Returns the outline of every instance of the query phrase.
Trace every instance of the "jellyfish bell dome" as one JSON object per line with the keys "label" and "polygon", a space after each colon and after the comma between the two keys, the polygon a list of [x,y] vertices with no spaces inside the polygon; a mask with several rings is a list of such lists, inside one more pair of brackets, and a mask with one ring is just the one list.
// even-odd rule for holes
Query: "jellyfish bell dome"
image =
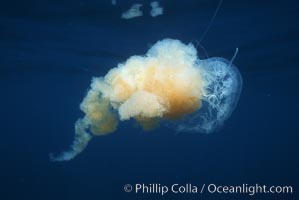
{"label": "jellyfish bell dome", "polygon": [[170,127],[174,128],[177,132],[211,133],[218,130],[230,116],[236,107],[237,106],[242,89],[242,78],[240,73],[236,66],[230,61],[224,58],[218,57],[210,58],[196,61],[196,65],[201,72],[203,83],[204,83],[203,90],[202,107],[194,113],[187,115],[182,119],[181,123],[171,123]]}

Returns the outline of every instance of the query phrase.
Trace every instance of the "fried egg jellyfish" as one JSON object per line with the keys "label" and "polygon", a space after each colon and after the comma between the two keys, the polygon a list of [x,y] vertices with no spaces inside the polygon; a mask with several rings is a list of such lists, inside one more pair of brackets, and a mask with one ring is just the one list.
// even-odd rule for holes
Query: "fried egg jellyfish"
{"label": "fried egg jellyfish", "polygon": [[57,155],[50,154],[51,161],[65,161],[70,160],[83,151],[93,136],[105,135],[114,132],[117,128],[118,121],[128,120],[132,118],[136,120],[145,131],[154,128],[159,124],[172,128],[180,132],[192,132],[211,133],[221,126],[230,115],[236,106],[238,101],[242,86],[242,78],[237,68],[230,62],[223,58],[212,58],[204,60],[200,60],[197,56],[197,49],[191,44],[187,45],[178,40],[170,39],[164,39],[154,44],[144,56],[132,56],[125,62],[110,70],[105,77],[96,77],[92,79],[91,87],[79,108],[86,114],[83,118],[78,120],[75,125],[75,139],[69,150]]}

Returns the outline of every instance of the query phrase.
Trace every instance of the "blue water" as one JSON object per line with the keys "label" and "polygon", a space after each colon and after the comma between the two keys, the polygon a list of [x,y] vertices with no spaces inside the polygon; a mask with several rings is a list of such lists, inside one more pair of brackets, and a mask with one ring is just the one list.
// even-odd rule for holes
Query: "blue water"
{"label": "blue water", "polygon": [[[48,153],[64,151],[72,142],[74,131],[74,122],[84,114],[79,110],[79,105],[85,95],[93,76],[104,76],[108,70],[132,55],[144,54],[150,46],[158,40],[168,37],[178,39],[186,43],[197,41],[206,29],[219,1],[189,0],[185,1],[173,0],[159,1],[165,10],[165,14],[156,18],[149,17],[149,1],[117,1],[117,6],[112,6],[110,0],[66,1],[24,1],[16,0],[2,3],[0,10],[0,54],[1,128],[0,151],[1,155],[0,168],[0,200],[18,199],[43,200],[64,199],[80,200],[87,199],[174,199],[295,199],[298,192],[298,171],[299,167],[298,152],[299,72],[298,49],[299,45],[298,8],[296,1],[236,1],[224,0],[215,21],[201,43],[208,53],[208,57],[222,57],[230,59],[238,46],[239,52],[234,62],[243,76],[243,89],[238,106],[221,131],[210,135],[194,134],[176,134],[170,130],[162,128],[146,133],[129,123],[122,123],[115,133],[107,136],[94,138],[85,151],[70,162],[53,163],[48,161]],[[195,185],[213,183],[221,185],[239,185],[243,183],[273,185],[291,185],[294,189],[294,194],[261,194],[253,196],[245,195],[188,194],[163,196],[157,195],[126,193],[122,190],[124,185],[136,183],[160,183],[165,185],[191,183]],[[128,20],[120,19],[121,13],[130,7],[133,2],[143,2],[144,17]],[[205,59],[204,50],[198,48],[200,58]]]}

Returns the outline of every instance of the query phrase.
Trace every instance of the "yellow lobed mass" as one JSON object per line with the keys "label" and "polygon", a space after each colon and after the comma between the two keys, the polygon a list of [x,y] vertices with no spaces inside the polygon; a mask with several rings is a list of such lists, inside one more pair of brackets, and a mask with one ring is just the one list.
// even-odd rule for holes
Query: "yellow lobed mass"
{"label": "yellow lobed mass", "polygon": [[[162,118],[169,119],[176,119],[193,112],[197,110],[201,107],[201,101],[203,94],[203,82],[199,68],[195,66],[195,59],[189,58],[195,56],[193,46],[181,46],[181,42],[173,42],[168,43],[164,43],[153,52],[149,52],[146,56],[132,56],[126,63],[122,64],[115,68],[111,69],[104,78],[94,78],[90,90],[80,106],[85,113],[91,124],[91,130],[94,135],[101,135],[110,133],[116,130],[118,115],[120,120],[127,120],[133,117],[145,129],[149,129],[157,124],[157,121]],[[192,49],[186,52],[181,49],[187,47]],[[167,49],[161,51],[162,47]]]}

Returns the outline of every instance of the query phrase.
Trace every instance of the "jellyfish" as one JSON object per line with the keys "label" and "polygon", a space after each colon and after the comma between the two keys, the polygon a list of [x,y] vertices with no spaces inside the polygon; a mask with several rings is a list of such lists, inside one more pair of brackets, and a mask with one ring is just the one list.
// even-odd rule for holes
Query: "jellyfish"
{"label": "jellyfish", "polygon": [[150,14],[152,17],[156,17],[160,15],[163,15],[163,9],[164,11],[163,7],[160,6],[158,1],[154,1],[150,3],[151,9]]}
{"label": "jellyfish", "polygon": [[126,19],[131,19],[137,17],[143,16],[143,12],[140,10],[143,5],[141,4],[133,4],[130,9],[129,9],[126,11],[122,13],[121,18]]}
{"label": "jellyfish", "polygon": [[219,129],[229,117],[235,108],[238,102],[242,87],[242,78],[237,68],[229,61],[223,58],[211,58],[204,60],[200,60],[197,55],[197,51],[193,44],[184,44],[179,40],[167,38],[159,41],[151,47],[145,55],[139,56],[132,56],[126,61],[113,68],[103,77],[93,77],[90,88],[85,97],[80,105],[80,109],[84,112],[85,116],[77,120],[75,124],[75,137],[70,149],[57,155],[50,154],[51,161],[64,161],[71,160],[85,149],[89,141],[95,136],[102,136],[115,132],[119,123],[133,118],[140,126],[143,130],[150,130],[160,127],[165,127],[173,129],[179,132],[206,133],[211,133]]}

